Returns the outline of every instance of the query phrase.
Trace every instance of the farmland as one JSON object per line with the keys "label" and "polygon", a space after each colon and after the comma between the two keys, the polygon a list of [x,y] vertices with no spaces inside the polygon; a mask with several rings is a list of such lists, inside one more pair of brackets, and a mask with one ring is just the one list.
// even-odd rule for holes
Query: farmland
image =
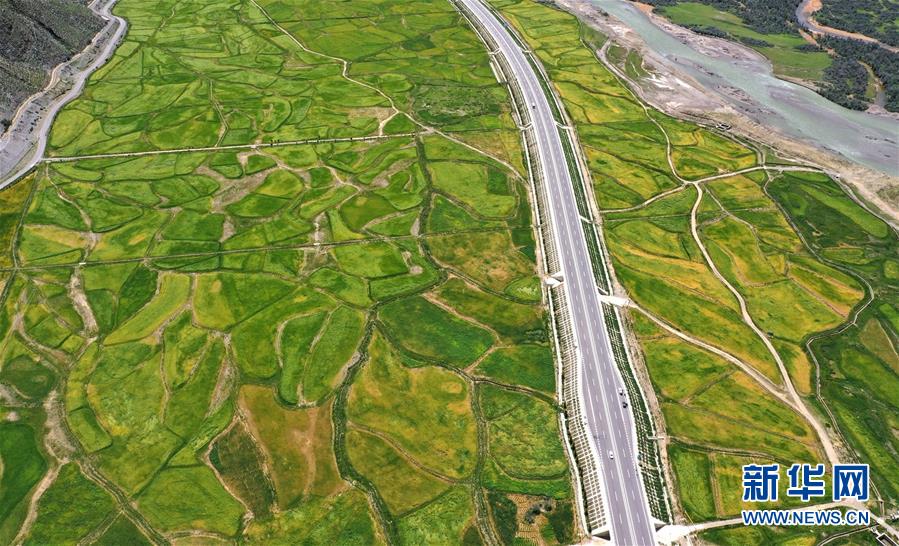
{"label": "farmland", "polygon": [[[667,434],[664,444],[670,476],[676,488],[680,513],[685,521],[702,522],[740,514],[740,467],[749,462],[828,461],[822,431],[853,457],[872,465],[879,496],[891,507],[897,504],[896,447],[888,430],[896,424],[897,357],[896,288],[896,231],[853,201],[832,179],[813,170],[781,171],[782,160],[768,150],[662,114],[642,104],[603,62],[602,39],[568,14],[527,0],[496,0],[492,3],[510,20],[538,56],[578,131],[618,283],[633,302],[628,314]],[[624,76],[642,68],[632,52],[608,48],[608,58]],[[710,532],[706,539],[727,542],[730,535]]]}
{"label": "farmland", "polygon": [[[0,216],[0,543],[228,543],[399,544],[570,543],[578,538],[571,470],[560,437],[554,366],[520,140],[505,87],[497,83],[483,44],[446,0],[236,0],[143,2],[120,0],[115,10],[130,22],[129,36],[76,100],[61,110],[50,135],[46,161],[2,194]],[[896,231],[847,196],[836,181],[811,168],[789,167],[767,149],[657,112],[639,101],[603,59],[630,76],[643,70],[639,55],[619,47],[597,50],[603,40],[569,15],[529,0],[492,0],[534,48],[578,131],[617,284],[632,299],[626,319],[664,436],[661,441],[680,523],[730,518],[741,511],[740,467],[750,462],[830,462],[833,452],[871,464],[876,496],[892,508],[899,504],[898,410],[899,268]],[[714,530],[703,537],[723,544],[748,540],[742,531]],[[774,542],[803,536],[768,529],[750,538]]]}
{"label": "farmland", "polygon": [[[450,5],[442,0],[323,3],[312,1],[166,2],[152,6],[133,0],[121,0],[115,11],[130,21],[129,35],[108,64],[91,78],[82,96],[63,109],[50,134],[49,161],[3,193],[0,270],[0,379],[5,397],[1,430],[0,542],[59,543],[209,542],[378,544],[512,542],[519,532],[540,533],[549,544],[571,540],[574,524],[569,468],[559,433],[552,354],[543,306],[521,149],[505,89],[495,82],[484,48]],[[539,503],[556,508],[534,524],[524,523],[520,515]]]}

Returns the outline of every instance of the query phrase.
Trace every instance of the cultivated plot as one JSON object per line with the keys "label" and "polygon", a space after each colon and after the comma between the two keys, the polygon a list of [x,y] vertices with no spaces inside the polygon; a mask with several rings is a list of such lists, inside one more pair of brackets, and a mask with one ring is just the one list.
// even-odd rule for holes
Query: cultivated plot
{"label": "cultivated plot", "polygon": [[[631,317],[668,433],[667,454],[684,516],[692,522],[730,517],[746,506],[740,502],[739,468],[748,461],[800,462],[826,459],[820,430],[872,466],[879,495],[891,505],[896,503],[895,447],[887,428],[896,422],[897,336],[896,309],[890,302],[897,288],[896,232],[853,201],[829,177],[815,172],[779,171],[784,162],[767,151],[666,116],[641,104],[595,54],[604,41],[568,14],[525,0],[498,0],[493,2],[512,22],[538,54],[576,127],[592,175],[596,200],[603,213],[605,237],[618,280],[639,309]],[[628,73],[643,69],[638,58],[613,46],[605,53]],[[807,414],[824,423],[815,431]],[[798,402],[810,410],[796,411]]]}
{"label": "cultivated plot", "polygon": [[558,428],[553,359],[542,301],[519,139],[504,88],[495,82],[486,52],[450,4],[442,1],[288,2],[173,2],[150,6],[124,0],[116,7],[132,27],[110,64],[92,78],[83,96],[64,109],[51,134],[51,161],[8,190],[2,206],[0,381],[5,392],[0,440],[4,487],[0,488],[0,541],[138,543],[148,540],[249,542],[476,544],[491,536],[511,544],[517,534],[539,534],[546,543],[568,543],[575,532],[570,475]]}

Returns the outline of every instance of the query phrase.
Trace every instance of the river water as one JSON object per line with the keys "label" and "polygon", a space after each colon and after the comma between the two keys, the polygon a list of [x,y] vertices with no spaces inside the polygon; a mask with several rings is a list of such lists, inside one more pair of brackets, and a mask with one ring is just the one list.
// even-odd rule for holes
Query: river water
{"label": "river water", "polygon": [[835,152],[854,162],[891,175],[899,176],[899,122],[893,119],[845,109],[825,99],[811,90],[799,85],[781,80],[773,75],[770,63],[764,60],[736,60],[731,58],[710,56],[681,41],[658,27],[643,13],[626,0],[591,0],[594,4],[619,20],[638,34],[649,48],[670,61],[710,90],[718,92],[730,104],[762,125],[777,128],[784,134]]}

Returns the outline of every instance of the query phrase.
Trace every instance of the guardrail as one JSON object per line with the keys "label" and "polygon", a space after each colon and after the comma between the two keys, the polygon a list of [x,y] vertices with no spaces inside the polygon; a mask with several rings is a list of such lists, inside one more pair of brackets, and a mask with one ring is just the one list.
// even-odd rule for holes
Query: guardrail
{"label": "guardrail", "polygon": [[[549,98],[554,118],[557,123],[567,163],[573,179],[575,196],[598,290],[605,295],[613,295],[611,263],[606,251],[596,214],[598,208],[593,200],[592,183],[589,169],[577,151],[581,149],[564,106],[551,84],[545,69],[515,29],[494,9],[488,5],[525,54],[537,74],[542,88]],[[628,352],[619,310],[612,305],[604,304],[604,316],[616,362],[629,394],[637,435],[638,461],[652,515],[660,521],[668,524],[671,520],[671,508],[659,446],[654,439],[657,435],[657,429],[644,394],[634,372],[633,363]],[[577,379],[569,379],[569,385],[564,383],[567,365],[577,360],[575,355],[562,361],[563,391],[560,401],[573,400],[572,406],[581,407],[576,398],[565,398],[579,395],[580,385]],[[527,113],[528,109],[517,106],[523,104],[507,66],[502,66],[517,111]],[[455,0],[450,0],[458,6],[483,40],[486,33],[479,26]],[[567,318],[565,306],[552,301],[552,288],[550,294],[551,309]],[[586,436],[572,439],[575,449],[575,457],[580,465],[577,442],[586,440]],[[489,36],[485,41],[493,52],[499,49]],[[605,510],[602,506],[602,516],[596,520],[605,523]],[[538,193],[538,198],[545,199],[539,204],[546,206],[545,195]],[[599,492],[596,502],[601,504],[603,498]],[[557,261],[550,270],[558,271]],[[587,518],[590,524],[588,495]],[[578,374],[567,370],[569,376]],[[570,425],[569,434],[576,428]],[[597,471],[594,465],[589,471]],[[598,528],[590,525],[589,530]],[[540,172],[535,167],[532,172]],[[564,352],[560,346],[560,356]],[[550,239],[548,248],[553,244]],[[538,218],[542,223],[546,219]]]}
{"label": "guardrail", "polygon": [[[552,286],[542,283],[544,295],[549,305],[551,327],[556,350],[557,394],[562,410],[559,420],[565,447],[574,470],[575,494],[581,525],[588,534],[607,528],[607,517],[603,496],[602,475],[593,454],[587,423],[580,403],[581,373],[564,291],[562,285]],[[489,49],[497,69],[511,96],[516,120],[520,127],[533,205],[535,224],[541,259],[539,264],[543,272],[549,275],[560,271],[560,263],[551,230],[547,190],[542,176],[531,126],[530,113],[513,73],[503,55],[499,54],[496,43],[461,3],[450,0],[462,14]]]}
{"label": "guardrail", "polygon": [[638,461],[647,497],[653,517],[664,522],[671,522],[671,512],[661,456],[655,438],[657,433],[640,385],[633,373],[632,363],[624,340],[619,309],[610,304],[604,303],[604,320],[610,336],[613,355],[624,380],[635,421],[637,435]]}

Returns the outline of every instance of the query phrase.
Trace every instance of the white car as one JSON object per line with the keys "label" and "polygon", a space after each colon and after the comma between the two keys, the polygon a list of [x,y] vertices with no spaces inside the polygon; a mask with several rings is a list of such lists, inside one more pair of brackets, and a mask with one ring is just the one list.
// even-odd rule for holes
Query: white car
{"label": "white car", "polygon": [[612,451],[609,451],[608,455],[611,460],[614,460],[614,455]]}
{"label": "white car", "polygon": [[624,396],[624,390],[623,388],[619,388],[618,393],[620,396]]}

